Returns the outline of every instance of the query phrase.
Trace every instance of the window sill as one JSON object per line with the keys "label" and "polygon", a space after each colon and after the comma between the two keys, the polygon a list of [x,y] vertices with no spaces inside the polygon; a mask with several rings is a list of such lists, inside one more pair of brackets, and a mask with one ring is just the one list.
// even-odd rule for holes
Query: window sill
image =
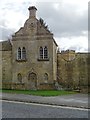
{"label": "window sill", "polygon": [[28,60],[26,59],[16,59],[17,62],[26,62]]}
{"label": "window sill", "polygon": [[40,61],[49,61],[49,58],[45,59],[38,58],[37,60]]}

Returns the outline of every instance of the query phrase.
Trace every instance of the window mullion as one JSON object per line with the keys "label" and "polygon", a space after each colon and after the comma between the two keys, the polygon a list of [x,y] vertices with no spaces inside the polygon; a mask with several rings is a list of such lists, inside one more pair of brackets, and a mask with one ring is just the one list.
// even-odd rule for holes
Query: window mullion
{"label": "window mullion", "polygon": [[22,54],[22,49],[21,47],[21,59],[23,59],[23,54],[22,56],[23,52]]}
{"label": "window mullion", "polygon": [[44,58],[44,46],[43,48],[43,60]]}

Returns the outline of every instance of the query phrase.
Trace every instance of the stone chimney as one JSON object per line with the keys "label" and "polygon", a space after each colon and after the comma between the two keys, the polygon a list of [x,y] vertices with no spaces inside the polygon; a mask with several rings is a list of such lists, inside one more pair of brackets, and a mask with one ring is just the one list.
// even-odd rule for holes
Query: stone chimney
{"label": "stone chimney", "polygon": [[29,12],[29,18],[36,18],[36,14],[37,8],[34,6],[32,6],[28,8]]}

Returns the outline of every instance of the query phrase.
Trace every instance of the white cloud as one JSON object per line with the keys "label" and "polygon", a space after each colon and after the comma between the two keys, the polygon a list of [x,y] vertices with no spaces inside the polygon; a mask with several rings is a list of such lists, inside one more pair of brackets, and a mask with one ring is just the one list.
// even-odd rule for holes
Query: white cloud
{"label": "white cloud", "polygon": [[74,37],[66,38],[68,37],[64,38],[65,37],[59,38],[55,38],[60,48],[60,50],[64,50],[71,49],[76,50],[76,52],[88,52],[88,41],[87,36],[80,36],[78,37]]}
{"label": "white cloud", "polygon": [[[0,28],[1,30],[4,29],[5,33],[5,37],[12,33],[12,31],[17,31],[20,27],[24,25],[25,20],[28,18],[28,10],[27,10],[30,5],[36,5],[37,8],[38,6],[38,17],[43,17],[47,20],[46,21],[50,27],[51,30],[53,30],[57,43],[60,45],[61,49],[75,48],[78,51],[84,51],[88,50],[87,45],[88,47],[87,34],[87,16],[88,4],[88,0],[49,0],[0,0]],[[10,32],[8,31],[11,30]],[[7,35],[6,33],[7,31]],[[2,38],[4,38],[3,36]],[[0,32],[1,33],[2,31]],[[4,37],[4,34],[3,35]]]}
{"label": "white cloud", "polygon": [[18,12],[13,11],[9,11],[9,12],[8,14],[8,9],[7,12],[4,17],[6,17],[3,19],[7,19],[5,22],[5,27],[6,25],[8,29],[9,28],[15,29],[19,28],[19,26],[23,25],[21,24],[25,22],[23,21],[25,18],[26,17],[22,14]]}

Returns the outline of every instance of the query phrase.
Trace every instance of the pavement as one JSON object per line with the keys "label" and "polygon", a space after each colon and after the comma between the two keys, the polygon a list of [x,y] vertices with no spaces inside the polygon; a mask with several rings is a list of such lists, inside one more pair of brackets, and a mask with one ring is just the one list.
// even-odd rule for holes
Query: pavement
{"label": "pavement", "polygon": [[32,95],[18,94],[5,93],[1,93],[3,94],[0,94],[0,99],[4,100],[15,101],[23,102],[34,103],[43,104],[54,105],[61,106],[72,107],[81,108],[90,109],[88,102],[89,97],[88,94],[82,94],[78,93],[80,94],[65,95],[59,96],[49,97],[45,97]]}

